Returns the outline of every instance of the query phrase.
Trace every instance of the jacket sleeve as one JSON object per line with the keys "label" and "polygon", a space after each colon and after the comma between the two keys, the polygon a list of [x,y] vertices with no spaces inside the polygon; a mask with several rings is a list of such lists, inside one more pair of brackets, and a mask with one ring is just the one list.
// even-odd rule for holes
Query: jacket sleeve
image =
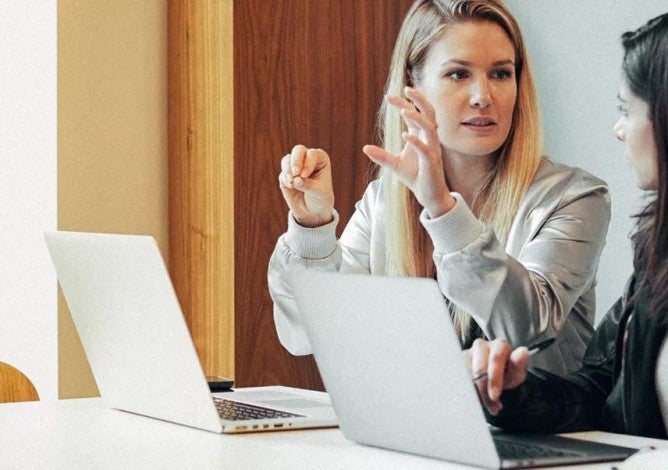
{"label": "jacket sleeve", "polygon": [[662,341],[656,368],[655,379],[660,411],[668,435],[668,354],[668,335]]}
{"label": "jacket sleeve", "polygon": [[623,312],[623,300],[620,298],[607,313],[594,334],[583,359],[583,366],[577,371],[562,377],[540,369],[530,369],[525,382],[516,389],[504,391],[501,398],[503,408],[496,417],[485,412],[489,423],[508,430],[527,432],[572,432],[599,428],[604,407],[615,383],[615,369],[616,345],[620,322]]}
{"label": "jacket sleeve", "polygon": [[540,336],[556,336],[560,331],[569,313],[580,296],[593,285],[610,218],[610,208],[607,187],[599,180],[599,184],[582,184],[578,187],[568,189],[567,196],[551,196],[555,201],[542,201],[542,207],[516,215],[532,227],[526,229],[516,258],[509,255],[491,228],[476,218],[459,194],[453,192],[456,202],[454,209],[438,218],[430,219],[423,211],[421,221],[434,243],[434,257],[439,285],[444,295],[456,305],[470,313],[488,338],[504,338],[514,344],[526,344]]}
{"label": "jacket sleeve", "polygon": [[295,267],[314,269],[322,271],[354,273],[369,273],[369,245],[371,227],[370,216],[375,198],[375,190],[373,183],[367,190],[363,198],[356,205],[356,209],[345,229],[340,242],[336,238],[336,229],[339,219],[338,213],[334,210],[334,220],[327,225],[315,228],[306,228],[299,225],[291,214],[288,214],[288,230],[278,240],[268,265],[268,285],[273,304],[274,321],[279,339],[282,345],[293,355],[305,355],[313,353],[306,334],[290,287],[287,282],[288,272]]}

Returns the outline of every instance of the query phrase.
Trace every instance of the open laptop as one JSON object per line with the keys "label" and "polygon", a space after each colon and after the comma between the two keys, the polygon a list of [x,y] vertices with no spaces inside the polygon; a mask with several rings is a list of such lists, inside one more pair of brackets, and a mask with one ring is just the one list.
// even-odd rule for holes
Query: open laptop
{"label": "open laptop", "polygon": [[[488,468],[509,468],[591,462],[623,460],[636,450],[555,436],[515,435],[492,431],[486,421],[467,367],[443,297],[435,280],[427,279],[322,273],[295,269],[289,273],[289,280],[326,389],[331,399],[343,433],[349,439],[359,443]],[[547,451],[546,446],[560,451],[541,456],[535,455]],[[508,447],[517,449],[507,455]]]}
{"label": "open laptop", "polygon": [[328,398],[325,393],[284,387],[255,387],[211,395],[169,276],[155,240],[148,236],[119,235],[70,232],[46,232],[45,239],[68,305],[102,397],[109,407],[211,431],[229,433],[337,426],[337,422]]}

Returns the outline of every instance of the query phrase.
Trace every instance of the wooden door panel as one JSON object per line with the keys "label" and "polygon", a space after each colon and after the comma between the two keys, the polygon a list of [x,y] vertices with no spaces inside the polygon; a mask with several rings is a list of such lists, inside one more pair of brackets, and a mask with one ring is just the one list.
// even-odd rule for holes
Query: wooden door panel
{"label": "wooden door panel", "polygon": [[376,142],[376,117],[382,98],[393,45],[403,17],[412,1],[406,0],[283,0],[268,2],[264,0],[240,0],[234,2],[234,108],[235,236],[235,377],[238,386],[277,384],[320,389],[322,385],[312,357],[292,357],[278,342],[273,323],[272,303],[267,289],[266,276],[267,264],[277,239],[286,230],[287,207],[282,198],[277,181],[281,158],[297,143],[325,149],[332,157],[337,209],[341,215],[340,233],[367,185],[370,166],[361,149],[364,144]]}

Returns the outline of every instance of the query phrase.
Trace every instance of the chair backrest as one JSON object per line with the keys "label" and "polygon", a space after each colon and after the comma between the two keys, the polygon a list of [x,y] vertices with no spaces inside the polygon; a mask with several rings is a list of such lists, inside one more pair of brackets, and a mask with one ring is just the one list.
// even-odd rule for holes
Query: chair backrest
{"label": "chair backrest", "polygon": [[27,401],[38,401],[39,397],[37,391],[32,383],[22,372],[10,365],[0,361],[0,403]]}

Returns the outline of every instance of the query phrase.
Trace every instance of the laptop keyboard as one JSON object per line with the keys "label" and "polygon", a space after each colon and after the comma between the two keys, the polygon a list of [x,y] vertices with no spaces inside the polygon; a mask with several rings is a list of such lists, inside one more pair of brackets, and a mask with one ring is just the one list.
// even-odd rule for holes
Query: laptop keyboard
{"label": "laptop keyboard", "polygon": [[215,397],[213,399],[220,417],[226,420],[253,420],[277,418],[298,417],[303,417],[303,415],[247,404],[242,403]]}
{"label": "laptop keyboard", "polygon": [[568,457],[576,457],[582,455],[581,453],[553,447],[549,446],[544,446],[536,444],[504,441],[500,439],[494,439],[494,443],[501,458],[514,460],[521,459],[549,458]]}

